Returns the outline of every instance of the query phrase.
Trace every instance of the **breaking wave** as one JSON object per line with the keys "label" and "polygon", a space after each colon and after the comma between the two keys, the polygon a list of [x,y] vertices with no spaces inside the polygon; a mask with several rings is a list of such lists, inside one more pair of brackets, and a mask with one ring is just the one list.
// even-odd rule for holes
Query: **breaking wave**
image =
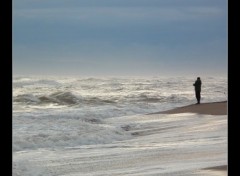
{"label": "breaking wave", "polygon": [[[29,109],[32,105],[41,107],[42,106],[47,107],[48,103],[57,107],[58,105],[82,107],[83,106],[87,107],[100,106],[111,106],[111,108],[117,108],[128,109],[133,108],[133,111],[140,108],[148,109],[150,105],[157,110],[162,107],[163,104],[169,104],[169,106],[179,104],[183,105],[190,104],[195,102],[195,96],[192,83],[195,79],[181,78],[171,78],[159,79],[155,78],[151,79],[137,78],[78,78],[39,78],[27,78],[22,77],[13,79],[13,100],[15,109],[22,108],[26,104]],[[203,78],[204,83],[202,88],[203,90],[202,99],[209,102],[214,101],[223,101],[227,99],[227,83],[226,79],[222,78],[215,79],[211,78]]]}
{"label": "breaking wave", "polygon": [[[14,151],[19,151],[27,149],[43,148],[48,147],[74,146],[107,143],[132,138],[131,131],[134,127],[134,124],[119,124],[105,123],[110,119],[115,118],[139,114],[143,114],[152,113],[194,103],[196,101],[192,83],[195,79],[183,78],[168,78],[138,79],[128,78],[124,79],[118,78],[106,78],[102,79],[94,78],[47,78],[27,78],[21,77],[13,80],[13,147]],[[226,79],[203,79],[203,92],[202,97],[204,102],[219,101],[227,100],[227,83]]]}
{"label": "breaking wave", "polygon": [[115,105],[123,103],[157,103],[172,102],[187,101],[187,98],[182,96],[177,95],[161,96],[147,95],[143,94],[135,95],[128,95],[124,97],[110,97],[112,96],[100,98],[102,97],[89,96],[85,96],[85,97],[78,95],[74,95],[73,93],[69,92],[56,92],[49,95],[41,95],[25,94],[17,95],[17,96],[13,98],[14,102],[24,103],[30,105],[52,104],[63,105],[94,105],[98,106],[103,105]]}
{"label": "breaking wave", "polygon": [[103,99],[96,97],[85,97],[77,96],[70,92],[57,92],[49,95],[43,95],[38,96],[31,94],[27,94],[17,95],[14,99],[13,98],[14,102],[19,102],[29,104],[35,104],[33,105],[40,104],[50,104],[52,103],[62,105],[67,105],[86,104],[98,105],[105,104],[111,104],[116,102],[113,100]]}

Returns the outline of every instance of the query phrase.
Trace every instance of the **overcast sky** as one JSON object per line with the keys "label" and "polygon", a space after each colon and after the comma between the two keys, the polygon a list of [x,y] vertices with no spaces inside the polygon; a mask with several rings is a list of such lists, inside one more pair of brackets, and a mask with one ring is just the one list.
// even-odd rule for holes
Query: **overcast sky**
{"label": "overcast sky", "polygon": [[227,0],[13,0],[13,75],[68,75],[91,76],[175,76],[181,75],[196,76],[227,76],[228,55],[227,50]]}

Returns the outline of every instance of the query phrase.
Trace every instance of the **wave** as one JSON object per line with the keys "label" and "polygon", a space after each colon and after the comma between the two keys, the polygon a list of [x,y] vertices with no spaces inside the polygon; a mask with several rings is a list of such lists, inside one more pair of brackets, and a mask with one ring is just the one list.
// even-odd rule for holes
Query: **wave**
{"label": "wave", "polygon": [[24,94],[18,95],[13,99],[15,103],[16,102],[31,104],[35,104],[33,105],[40,104],[38,105],[45,104],[53,104],[51,103],[62,105],[71,105],[84,104],[88,105],[90,104],[94,105],[111,104],[115,103],[115,101],[113,100],[108,99],[104,99],[97,97],[83,97],[72,94],[74,93],[68,92],[63,92],[59,91],[49,95],[37,96],[36,96],[32,94]]}
{"label": "wave", "polygon": [[185,97],[180,96],[176,95],[165,96],[153,95],[142,94],[132,95],[128,95],[124,97],[116,97],[112,96],[105,97],[87,96],[83,97],[78,95],[74,95],[73,93],[69,92],[56,92],[49,95],[37,96],[36,96],[32,94],[25,94],[19,95],[14,98],[14,102],[24,103],[30,105],[54,104],[59,105],[94,105],[98,106],[105,105],[114,105],[128,103],[155,103],[174,102],[183,101],[183,100],[187,101],[187,98]]}
{"label": "wave", "polygon": [[187,101],[192,100],[185,95],[176,94],[172,94],[165,96],[164,96],[157,94],[153,95],[146,93],[140,93],[142,94],[133,95],[129,95],[125,97],[128,101],[132,102],[136,102],[153,103],[163,103],[167,102],[172,103],[182,101]]}
{"label": "wave", "polygon": [[39,103],[40,101],[37,97],[31,94],[24,94],[16,96],[13,100],[15,101],[13,102],[17,102],[30,103]]}
{"label": "wave", "polygon": [[14,99],[15,102],[20,102],[29,104],[33,103],[32,104],[52,103],[63,104],[76,104],[78,100],[77,99],[71,92],[57,92],[47,96],[35,96],[32,94],[24,94],[16,96]]}
{"label": "wave", "polygon": [[[86,114],[92,114],[104,111],[107,115],[109,111],[115,109],[116,111],[137,112],[135,113],[143,112],[144,108],[146,110],[152,109],[152,111],[171,106],[176,106],[176,104],[181,104],[183,105],[195,102],[195,96],[192,84],[193,79],[184,79],[170,78],[162,79],[158,78],[154,79],[112,78],[66,78],[42,78],[18,78],[13,81],[14,83],[13,94],[14,110],[23,112],[24,110],[29,111],[33,108],[34,110],[46,108],[64,111],[69,107],[73,109],[79,110]],[[202,95],[203,101],[212,101],[225,100],[227,96],[227,81],[224,79],[203,79],[204,81]],[[62,107],[66,109],[61,109]]]}
{"label": "wave", "polygon": [[[78,119],[60,118],[52,120],[52,116],[47,118],[33,119],[39,123],[33,123],[29,126],[27,131],[24,131],[22,127],[18,130],[15,129],[13,136],[13,151],[29,150],[40,148],[63,147],[72,147],[86,145],[100,144],[113,143],[111,142],[132,138],[131,134],[129,134],[123,129],[118,125],[115,126],[110,124],[106,124],[102,121],[98,119],[90,118]],[[30,118],[23,119],[15,119],[24,126],[26,126],[24,123],[34,120]],[[60,114],[56,116],[61,116]]]}
{"label": "wave", "polygon": [[76,104],[78,101],[77,97],[75,96],[70,92],[57,92],[52,94],[48,97],[46,96],[39,97],[40,100],[42,100],[42,102],[49,102],[47,101],[51,102],[52,101],[59,104]]}

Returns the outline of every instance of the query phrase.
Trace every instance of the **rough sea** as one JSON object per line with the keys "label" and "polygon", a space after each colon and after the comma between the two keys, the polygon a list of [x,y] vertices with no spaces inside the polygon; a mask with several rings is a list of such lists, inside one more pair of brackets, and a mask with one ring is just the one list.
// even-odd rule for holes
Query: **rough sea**
{"label": "rough sea", "polygon": [[[13,176],[62,176],[131,175],[206,175],[206,171],[196,171],[199,169],[227,164],[227,115],[217,116],[188,113],[170,115],[165,114],[149,115],[148,114],[196,103],[194,88],[195,77],[52,77],[40,77],[13,76],[13,122],[12,126],[13,136]],[[201,103],[214,102],[227,100],[227,78],[221,77],[201,77],[202,83]]]}

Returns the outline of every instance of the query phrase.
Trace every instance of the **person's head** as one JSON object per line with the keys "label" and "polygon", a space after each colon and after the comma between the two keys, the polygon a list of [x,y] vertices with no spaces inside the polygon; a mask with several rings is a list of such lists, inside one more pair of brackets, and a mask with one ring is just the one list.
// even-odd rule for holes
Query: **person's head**
{"label": "person's head", "polygon": [[197,77],[197,80],[200,80],[200,77]]}

